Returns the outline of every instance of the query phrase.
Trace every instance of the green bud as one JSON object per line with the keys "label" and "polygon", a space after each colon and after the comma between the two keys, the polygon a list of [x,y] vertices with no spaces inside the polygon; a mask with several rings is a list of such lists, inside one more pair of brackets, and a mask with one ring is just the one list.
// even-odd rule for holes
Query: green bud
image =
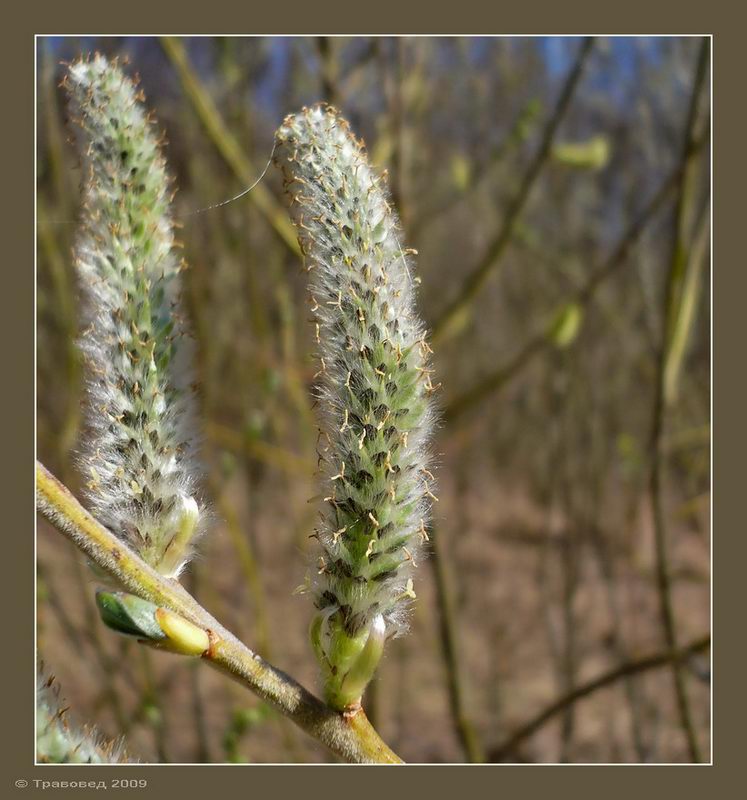
{"label": "green bud", "polygon": [[557,347],[562,349],[571,345],[577,336],[581,326],[583,316],[582,311],[579,305],[575,303],[570,303],[562,308],[555,318],[551,326],[551,337],[554,343]]}
{"label": "green bud", "polygon": [[374,618],[369,627],[353,635],[346,632],[339,615],[320,611],[312,622],[310,634],[313,648],[322,667],[326,702],[338,711],[358,707],[364,691],[374,674],[383,652],[386,635],[386,626],[381,614]]}
{"label": "green bud", "polygon": [[123,634],[156,641],[164,639],[165,635],[155,617],[157,606],[134,595],[120,592],[112,593],[99,590],[96,594],[96,601],[102,621],[111,629]]}
{"label": "green bud", "polygon": [[558,143],[553,149],[553,157],[556,162],[572,168],[598,170],[603,168],[608,163],[610,155],[610,144],[605,136],[595,136],[586,141],[580,142]]}
{"label": "green bud", "polygon": [[112,592],[99,591],[96,595],[97,604],[102,621],[110,628],[122,634],[134,636],[149,645],[181,655],[200,656],[208,649],[210,644],[207,632],[175,613],[136,596],[121,592]]}

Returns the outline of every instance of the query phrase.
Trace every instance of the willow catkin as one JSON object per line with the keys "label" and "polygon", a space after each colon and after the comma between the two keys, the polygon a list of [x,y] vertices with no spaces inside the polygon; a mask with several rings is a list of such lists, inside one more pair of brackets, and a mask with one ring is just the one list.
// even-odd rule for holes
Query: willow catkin
{"label": "willow catkin", "polygon": [[409,252],[403,249],[383,178],[372,173],[362,143],[355,139],[346,121],[330,106],[318,106],[287,117],[276,134],[276,163],[280,166],[306,263],[318,350],[319,396],[325,417],[319,440],[324,477],[324,506],[316,535],[322,548],[313,594],[319,611],[312,624],[312,637],[322,668],[328,702],[342,708],[356,705],[374,670],[386,638],[404,630],[407,609],[414,595],[412,577],[426,534],[434,479],[428,469],[428,448],[434,417],[430,395],[434,392],[424,327],[414,311],[416,281]]}
{"label": "willow catkin", "polygon": [[89,323],[80,341],[87,367],[88,425],[90,430],[84,460],[89,502],[99,519],[161,573],[176,577],[187,561],[204,514],[196,496],[192,402],[183,349],[184,324],[178,310],[179,276],[183,263],[176,254],[170,207],[172,189],[151,117],[142,107],[142,94],[117,65],[99,55],[70,64],[65,81],[73,114],[80,127],[84,183],[81,226],[75,254]]}
{"label": "willow catkin", "polygon": [[40,674],[37,676],[36,717],[36,749],[37,761],[41,763],[67,763],[86,764],[129,763],[122,741],[106,742],[91,727],[77,728],[70,724],[66,715],[67,710],[61,701],[59,686],[52,677],[46,678]]}

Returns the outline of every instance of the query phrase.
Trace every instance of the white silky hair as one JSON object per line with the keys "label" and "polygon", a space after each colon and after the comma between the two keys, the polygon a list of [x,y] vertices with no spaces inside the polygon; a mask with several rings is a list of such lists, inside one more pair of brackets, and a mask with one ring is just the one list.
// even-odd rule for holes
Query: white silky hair
{"label": "white silky hair", "polygon": [[[384,180],[373,173],[362,147],[338,112],[330,107],[318,106],[287,117],[276,135],[276,161],[282,169],[309,274],[309,290],[317,328],[320,384],[317,391],[323,411],[322,441],[323,487],[333,493],[332,509],[326,509],[317,536],[323,548],[322,563],[314,585],[318,605],[325,610],[345,608],[350,619],[369,621],[382,612],[390,635],[403,631],[412,592],[413,568],[419,557],[433,495],[429,443],[435,418],[424,326],[415,313],[415,287],[411,264],[401,242],[396,216],[389,202]],[[379,444],[382,423],[364,402],[373,394],[395,407],[402,393],[412,395],[418,410],[404,408],[405,431],[393,417],[389,425],[404,443],[388,454],[384,474],[393,502],[381,498],[381,470],[368,473],[357,483],[343,473],[346,454],[368,465],[381,453],[368,453],[366,435],[375,429]],[[369,510],[375,526],[365,559],[350,550],[356,547],[339,528],[335,492],[343,483],[345,500]],[[380,352],[384,342],[388,353],[399,353],[404,367],[383,378],[383,371],[361,364],[361,353]],[[373,571],[368,555],[396,559],[402,556],[391,577],[380,584],[366,579]],[[385,519],[377,520],[378,511],[396,521],[395,529],[383,534]],[[348,524],[348,529],[361,524],[360,518]],[[356,312],[361,325],[350,323]],[[328,568],[329,563],[341,563],[342,567]]]}

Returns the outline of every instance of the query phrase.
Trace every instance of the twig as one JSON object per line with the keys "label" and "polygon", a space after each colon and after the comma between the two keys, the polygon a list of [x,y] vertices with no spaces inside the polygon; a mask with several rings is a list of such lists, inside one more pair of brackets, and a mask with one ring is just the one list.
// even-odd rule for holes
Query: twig
{"label": "twig", "polygon": [[471,763],[480,763],[484,761],[484,756],[480,742],[473,724],[466,710],[464,698],[464,683],[456,638],[456,625],[446,569],[446,565],[439,552],[441,547],[440,535],[432,531],[430,544],[431,556],[430,561],[435,581],[439,620],[440,638],[447,672],[450,710],[454,726],[466,756]]}
{"label": "twig", "polygon": [[568,108],[588,57],[593,45],[594,37],[586,37],[580,47],[576,61],[567,78],[554,111],[545,128],[540,145],[525,173],[516,194],[510,202],[501,228],[493,242],[489,246],[480,262],[465,280],[458,294],[433,325],[431,338],[433,342],[438,342],[454,330],[454,321],[481,289],[488,277],[499,261],[512,237],[515,225],[526,204],[532,189],[550,153],[556,132]]}
{"label": "twig", "polygon": [[516,750],[519,744],[534,734],[547,723],[568,707],[599,690],[615,683],[621,679],[674,663],[680,664],[693,655],[707,649],[710,645],[710,635],[705,635],[677,651],[665,651],[627,662],[574,689],[552,703],[516,731],[504,742],[491,751],[489,760],[494,763],[503,760]]}
{"label": "twig", "polygon": [[469,184],[460,192],[451,191],[443,198],[439,199],[421,212],[409,223],[408,230],[413,241],[418,242],[423,229],[434,223],[459,204],[474,198],[483,187],[495,178],[495,171],[510,152],[521,145],[528,137],[528,133],[524,130],[530,117],[534,101],[530,101],[517,115],[509,131],[487,159],[474,165],[471,171],[473,176]]}
{"label": "twig", "polygon": [[[676,188],[691,159],[695,158],[709,139],[709,129],[706,123],[704,133],[693,142],[684,157],[675,169],[663,182],[641,213],[624,233],[608,258],[588,279],[576,293],[558,306],[558,310],[571,304],[587,307],[602,284],[624,265],[633,247],[638,241],[649,223],[662,207]],[[552,326],[545,325],[527,341],[508,362],[481,380],[473,387],[447,404],[444,415],[447,422],[452,422],[493,392],[505,387],[508,383],[552,343]]]}
{"label": "twig", "polygon": [[[662,494],[662,477],[663,467],[662,446],[666,412],[666,365],[671,343],[671,332],[679,280],[684,263],[681,257],[681,246],[686,213],[687,171],[680,177],[671,256],[666,287],[663,332],[663,341],[658,357],[650,448],[651,460],[649,491],[653,515],[656,558],[656,580],[659,597],[661,622],[667,647],[673,652],[677,646],[677,626],[671,594],[671,579],[668,558],[666,524]],[[694,142],[700,96],[705,84],[709,55],[709,40],[706,36],[702,41],[697,63],[686,124],[683,161],[689,163],[688,155]],[[672,665],[672,675],[680,721],[691,761],[699,762],[701,758],[683,675],[679,663],[675,661]]]}
{"label": "twig", "polygon": [[233,678],[277,709],[309,734],[347,761],[357,763],[401,763],[401,759],[382,741],[362,711],[347,716],[333,711],[289,676],[273,667],[242,643],[207,612],[177,581],[165,578],[143,561],[90,515],[71,494],[44,466],[37,462],[36,476],[37,492],[37,509],[64,535],[70,539],[98,565],[119,581],[124,588],[142,598],[171,610],[208,632],[212,644],[202,657],[213,666]]}
{"label": "twig", "polygon": [[321,97],[331,104],[336,106],[340,104],[340,97],[338,88],[339,70],[338,54],[330,36],[319,36],[314,39],[320,64]]}
{"label": "twig", "polygon": [[309,460],[298,456],[293,452],[267,442],[244,435],[227,426],[217,422],[209,421],[205,424],[207,436],[216,445],[234,452],[248,455],[257,460],[274,466],[294,476],[313,474],[313,464]]}
{"label": "twig", "polygon": [[[240,181],[246,186],[256,181],[259,171],[244,153],[236,140],[228,130],[209,94],[190,65],[186,51],[181,41],[172,37],[161,37],[160,42],[167,56],[175,67],[183,88],[208,135],[221,156]],[[256,205],[282,240],[294,254],[300,254],[296,236],[286,214],[265,186],[259,182],[248,195],[249,200]]]}

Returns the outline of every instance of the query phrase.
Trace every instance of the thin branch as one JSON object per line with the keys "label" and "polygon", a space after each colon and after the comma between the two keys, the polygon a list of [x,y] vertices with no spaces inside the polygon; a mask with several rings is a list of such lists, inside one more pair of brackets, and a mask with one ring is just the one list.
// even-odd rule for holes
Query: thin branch
{"label": "thin branch", "polygon": [[447,674],[450,711],[455,730],[468,760],[472,763],[480,763],[484,761],[483,750],[473,723],[466,709],[464,680],[457,638],[457,627],[445,562],[441,552],[440,534],[432,528],[431,534],[430,561],[436,586],[440,638]]}
{"label": "thin branch", "polygon": [[[649,491],[653,515],[656,558],[656,580],[659,597],[661,622],[667,647],[673,652],[677,646],[677,626],[673,603],[665,515],[662,496],[663,450],[662,444],[666,420],[666,367],[671,344],[672,321],[676,312],[677,294],[685,263],[682,244],[686,231],[687,200],[690,175],[687,171],[680,177],[672,247],[665,294],[663,339],[658,358],[650,448],[651,460]],[[683,148],[685,163],[694,140],[700,99],[706,83],[709,55],[709,39],[704,36],[699,52],[686,124]],[[683,674],[679,662],[672,662],[672,674],[679,717],[691,761],[700,762],[701,757]]]}
{"label": "thin branch", "polygon": [[293,452],[268,442],[257,439],[253,439],[219,422],[210,421],[206,423],[206,435],[215,445],[237,453],[248,455],[253,459],[276,467],[292,476],[307,476],[313,474],[313,465],[309,460],[298,456]]}
{"label": "thin branch", "polygon": [[[641,237],[647,226],[664,205],[678,185],[689,164],[695,159],[709,139],[709,127],[706,123],[703,134],[693,142],[676,168],[663,182],[641,213],[623,234],[612,252],[604,263],[590,275],[586,282],[574,295],[558,305],[557,312],[549,317],[553,320],[561,309],[572,304],[584,308],[590,304],[600,287],[626,263],[631,251]],[[447,404],[444,414],[446,421],[452,422],[492,393],[503,388],[538,355],[546,350],[552,343],[553,324],[542,326],[508,362],[482,379],[474,386]]]}
{"label": "thin branch", "polygon": [[461,203],[473,201],[483,187],[495,179],[495,172],[509,153],[520,146],[531,134],[525,130],[529,121],[534,126],[532,107],[535,101],[531,100],[517,115],[510,129],[503,139],[485,160],[474,165],[471,171],[472,177],[470,183],[460,192],[451,191],[444,198],[440,198],[430,206],[426,206],[408,226],[408,232],[413,241],[418,241],[423,230],[437,221]]}
{"label": "thin branch", "polygon": [[340,97],[338,84],[339,76],[339,58],[336,47],[332,38],[328,36],[316,36],[314,40],[320,64],[320,70],[321,94],[323,99],[334,106],[340,106]]}
{"label": "thin branch", "polygon": [[[228,129],[212,99],[191,66],[183,42],[173,37],[159,37],[162,47],[175,68],[184,90],[206,132],[220,155],[242,184],[246,186],[253,183],[261,172],[247,157],[235,138]],[[257,183],[248,195],[248,199],[253,203],[265,217],[280,238],[294,254],[299,255],[300,251],[294,230],[284,210],[262,183]]]}
{"label": "thin branch", "polygon": [[335,712],[290,677],[263,660],[214,619],[177,581],[161,576],[90,515],[71,494],[44,466],[36,462],[37,508],[43,516],[126,589],[142,598],[171,610],[208,632],[211,645],[202,657],[215,668],[227,674],[270,704],[309,734],[345,760],[354,763],[401,763],[401,759],[382,741],[362,711],[350,716]]}
{"label": "thin branch", "polygon": [[510,202],[501,228],[496,237],[488,247],[481,261],[467,277],[457,295],[433,325],[431,338],[434,343],[448,336],[454,329],[455,321],[481,289],[502,256],[513,235],[515,225],[526,204],[532,189],[551,151],[553,141],[558,128],[568,109],[594,41],[593,37],[586,37],[580,46],[576,61],[567,78],[554,111],[545,128],[540,145],[523,177],[516,194]]}
{"label": "thin branch", "polygon": [[529,721],[523,725],[504,742],[490,752],[490,761],[494,763],[504,760],[513,753],[521,742],[533,735],[546,724],[571,705],[603,688],[610,686],[621,679],[675,663],[680,664],[690,657],[707,649],[710,645],[710,635],[705,635],[676,651],[665,651],[630,661],[615,668],[584,684],[578,686],[549,705]]}

